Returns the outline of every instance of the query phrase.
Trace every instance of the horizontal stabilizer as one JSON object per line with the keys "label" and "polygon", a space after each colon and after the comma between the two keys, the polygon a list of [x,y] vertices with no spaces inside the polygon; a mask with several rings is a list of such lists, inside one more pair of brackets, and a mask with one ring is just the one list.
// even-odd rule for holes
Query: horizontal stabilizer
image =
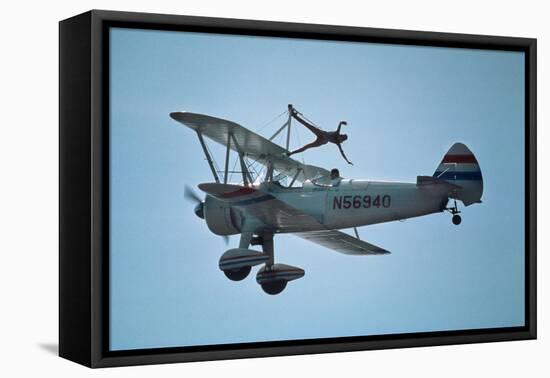
{"label": "horizontal stabilizer", "polygon": [[462,187],[460,186],[439,178],[431,176],[417,176],[417,181],[416,185],[420,187],[420,186],[435,185],[445,185],[449,187],[449,189],[461,189]]}

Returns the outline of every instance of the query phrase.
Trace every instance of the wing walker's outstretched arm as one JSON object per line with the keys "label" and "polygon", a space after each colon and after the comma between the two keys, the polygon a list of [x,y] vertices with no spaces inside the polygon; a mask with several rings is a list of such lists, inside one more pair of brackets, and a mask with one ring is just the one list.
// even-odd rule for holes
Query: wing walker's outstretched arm
{"label": "wing walker's outstretched arm", "polygon": [[338,135],[339,133],[340,135],[340,132],[342,125],[347,125],[347,122],[345,121],[341,121],[338,126],[336,131]]}
{"label": "wing walker's outstretched arm", "polygon": [[353,165],[353,163],[349,161],[344,152],[342,148],[340,143],[337,144],[337,145],[339,149],[341,154],[344,159],[348,164]]}

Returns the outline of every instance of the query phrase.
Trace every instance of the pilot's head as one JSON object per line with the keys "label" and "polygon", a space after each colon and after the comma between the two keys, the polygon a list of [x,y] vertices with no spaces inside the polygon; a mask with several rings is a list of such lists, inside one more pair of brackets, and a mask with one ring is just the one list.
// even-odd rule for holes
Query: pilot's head
{"label": "pilot's head", "polygon": [[330,173],[330,177],[332,181],[333,180],[336,179],[340,177],[339,170],[337,168],[333,168]]}
{"label": "pilot's head", "polygon": [[343,142],[347,140],[348,138],[347,134],[340,134],[340,141]]}

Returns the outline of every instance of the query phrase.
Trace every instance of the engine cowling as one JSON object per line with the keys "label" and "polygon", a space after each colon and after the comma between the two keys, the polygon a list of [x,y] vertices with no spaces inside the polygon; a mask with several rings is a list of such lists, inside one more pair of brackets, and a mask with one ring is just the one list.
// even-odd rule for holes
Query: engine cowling
{"label": "engine cowling", "polygon": [[251,267],[257,265],[265,263],[269,261],[269,256],[261,252],[254,250],[242,248],[235,248],[227,251],[222,255],[219,261],[219,267],[230,280],[239,281],[245,278],[250,273]]}
{"label": "engine cowling", "polygon": [[305,275],[305,271],[300,268],[284,264],[274,264],[270,267],[264,266],[258,272],[256,278],[257,283],[260,285],[265,292],[271,295],[277,295],[285,289],[288,282],[301,278]]}
{"label": "engine cowling", "polygon": [[208,227],[210,231],[218,235],[229,235],[240,234],[243,221],[242,214],[237,209],[233,208],[226,203],[211,196],[207,195],[203,207],[203,215]]}

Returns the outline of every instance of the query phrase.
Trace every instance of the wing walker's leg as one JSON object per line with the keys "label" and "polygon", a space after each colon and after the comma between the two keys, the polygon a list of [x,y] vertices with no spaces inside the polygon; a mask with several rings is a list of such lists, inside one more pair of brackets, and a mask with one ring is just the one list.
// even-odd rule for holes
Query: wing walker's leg
{"label": "wing walker's leg", "polygon": [[319,138],[314,141],[308,144],[307,144],[300,148],[290,153],[289,156],[295,154],[302,152],[303,152],[308,149],[320,146],[324,144],[326,144]]}
{"label": "wing walker's leg", "polygon": [[216,182],[217,183],[221,182],[220,181],[215,169],[212,159],[206,147],[206,145],[203,138],[201,133],[197,130],[197,135],[202,148],[205,155],[208,163],[213,175]]}
{"label": "wing walker's leg", "polygon": [[325,132],[324,131],[309,123],[300,117],[297,113],[292,113],[291,111],[292,116],[299,122],[307,128],[319,138],[323,136]]}

